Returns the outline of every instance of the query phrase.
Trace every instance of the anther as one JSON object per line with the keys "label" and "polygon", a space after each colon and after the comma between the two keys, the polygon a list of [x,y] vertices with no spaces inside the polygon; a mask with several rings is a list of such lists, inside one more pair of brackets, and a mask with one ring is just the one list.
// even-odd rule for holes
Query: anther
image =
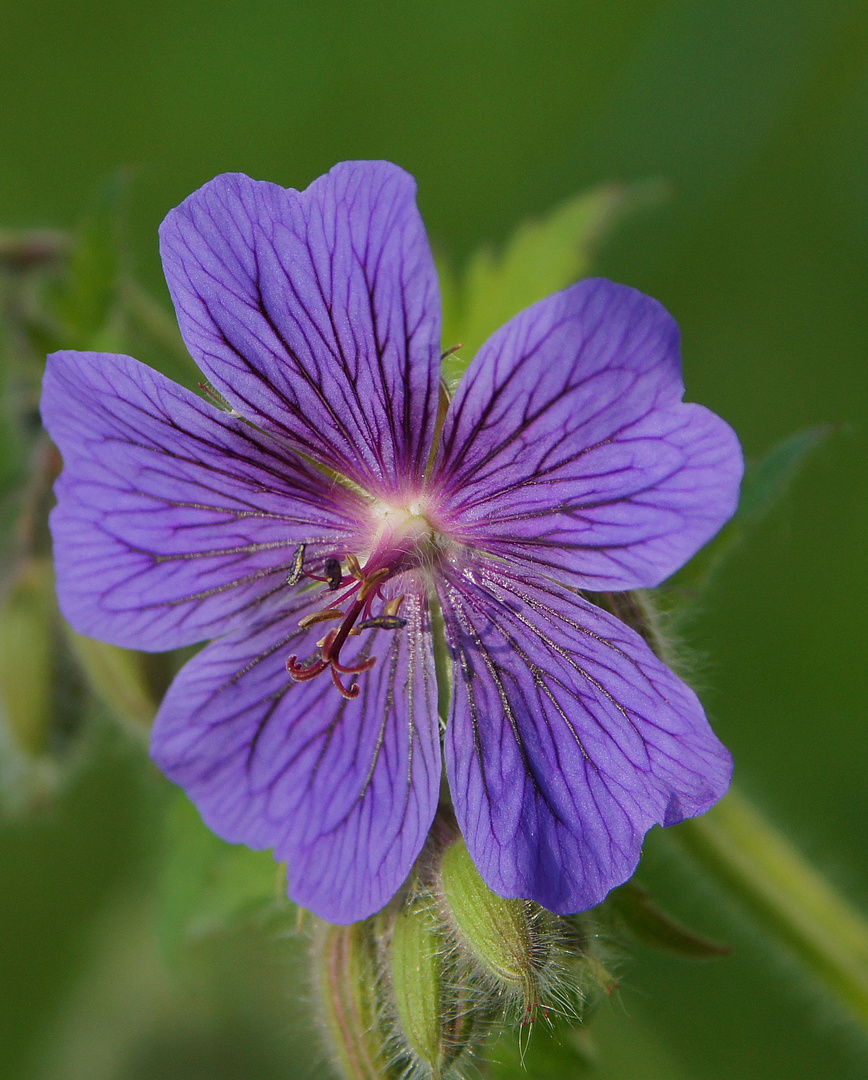
{"label": "anther", "polygon": [[370,594],[374,590],[385,580],[389,577],[390,572],[388,568],[384,567],[363,579],[359,592],[358,599],[361,601],[365,600]]}
{"label": "anther", "polygon": [[441,362],[451,355],[457,352],[463,348],[463,343],[458,343],[442,352],[440,358]]}
{"label": "anther", "polygon": [[385,603],[382,614],[388,616],[396,615],[400,608],[405,598],[405,594],[400,594],[400,595],[391,599]]}
{"label": "anther", "polygon": [[306,544],[301,544],[298,548],[294,557],[292,566],[286,577],[286,583],[289,587],[298,584],[302,576],[304,555]]}
{"label": "anther", "polygon": [[407,625],[407,619],[392,615],[385,614],[380,616],[370,618],[363,621],[358,624],[358,630],[374,629],[395,630],[402,628]]}
{"label": "anther", "polygon": [[[346,687],[341,681],[340,675],[359,675],[371,669],[377,660],[371,656],[349,663],[340,663],[341,650],[348,636],[357,636],[361,631],[374,629],[397,630],[407,625],[407,620],[396,615],[404,598],[403,594],[383,602],[382,614],[370,617],[371,597],[377,594],[383,582],[391,576],[392,569],[385,565],[370,573],[362,569],[357,558],[349,553],[345,558],[349,574],[359,583],[350,588],[349,595],[356,594],[345,611],[336,605],[310,613],[299,620],[298,627],[303,630],[324,621],[341,620],[342,625],[329,631],[316,645],[320,650],[320,657],[302,664],[294,654],[286,662],[287,670],[293,680],[301,682],[310,680],[330,668],[334,685],[345,698],[352,699],[360,694],[358,683]],[[330,590],[334,591],[341,587],[344,581],[340,560],[334,556],[325,560],[323,566],[325,577],[318,579],[327,581]],[[305,548],[303,544],[296,553],[288,579],[295,583],[301,576]],[[357,622],[363,614],[370,616]]]}
{"label": "anther", "polygon": [[334,557],[328,557],[324,563],[324,572],[328,586],[331,591],[337,591],[341,586],[343,578],[340,561]]}
{"label": "anther", "polygon": [[330,607],[309,614],[300,619],[298,623],[299,628],[305,629],[320,622],[338,619],[343,619],[345,614],[341,609]]}

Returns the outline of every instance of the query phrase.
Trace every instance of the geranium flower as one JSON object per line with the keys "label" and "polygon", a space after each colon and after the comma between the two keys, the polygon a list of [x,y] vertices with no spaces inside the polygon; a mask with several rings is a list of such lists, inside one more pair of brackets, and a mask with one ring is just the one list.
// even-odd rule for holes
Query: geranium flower
{"label": "geranium flower", "polygon": [[[43,417],[65,460],[52,521],[61,609],[77,631],[135,649],[164,650],[214,638],[176,677],[155,720],[151,754],[164,772],[185,789],[215,833],[287,860],[289,896],[332,922],[358,921],[382,907],[402,885],[423,845],[438,803],[443,754],[456,818],[482,876],[500,895],[530,898],[558,913],[589,909],[634,871],[646,830],[705,812],[727,789],[732,765],[693,692],[628,628],[580,593],[654,587],[681,566],[733,514],[743,465],[737,439],[722,419],[683,398],[676,323],[659,303],[632,289],[600,279],[583,281],[519,313],[481,348],[444,414],[440,410],[440,308],[435,270],[409,175],[387,162],[349,162],[299,192],[237,175],[218,176],[167,216],[161,231],[164,268],[187,347],[228,408],[222,410],[127,356],[62,351],[48,358]],[[452,668],[452,710],[441,743],[432,612],[437,598]]]}

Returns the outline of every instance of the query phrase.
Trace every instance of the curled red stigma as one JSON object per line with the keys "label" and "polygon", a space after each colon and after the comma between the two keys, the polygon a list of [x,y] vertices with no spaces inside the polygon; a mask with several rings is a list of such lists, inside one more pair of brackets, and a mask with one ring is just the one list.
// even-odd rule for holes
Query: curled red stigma
{"label": "curled red stigma", "polygon": [[[319,644],[321,656],[302,663],[294,653],[286,660],[286,669],[292,679],[298,682],[309,681],[329,669],[336,688],[346,699],[355,699],[361,690],[356,681],[347,687],[341,682],[340,675],[358,675],[372,668],[376,662],[375,655],[346,665],[340,661],[340,652],[347,638],[365,629],[383,629],[396,630],[406,625],[406,620],[397,617],[396,613],[403,599],[402,595],[384,603],[382,615],[371,616],[371,602],[391,573],[389,567],[382,567],[368,574],[362,569],[354,556],[347,556],[347,562],[350,574],[355,581],[345,599],[356,594],[345,611],[341,610],[337,601],[320,610],[304,616],[299,622],[299,627],[305,629],[322,621],[341,618],[340,626],[328,632]],[[337,559],[331,559],[326,578],[330,592],[335,590],[335,583],[341,581],[340,566]],[[356,629],[356,623],[361,617],[362,621]]]}

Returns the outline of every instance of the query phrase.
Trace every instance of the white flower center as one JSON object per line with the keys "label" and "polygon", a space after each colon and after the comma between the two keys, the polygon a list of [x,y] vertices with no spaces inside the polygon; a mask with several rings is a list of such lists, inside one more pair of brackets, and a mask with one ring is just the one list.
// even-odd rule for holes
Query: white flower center
{"label": "white flower center", "polygon": [[379,501],[375,502],[372,507],[372,528],[371,550],[393,548],[410,554],[428,548],[435,537],[435,531],[426,514],[427,507],[422,500],[417,500],[406,506],[395,506]]}

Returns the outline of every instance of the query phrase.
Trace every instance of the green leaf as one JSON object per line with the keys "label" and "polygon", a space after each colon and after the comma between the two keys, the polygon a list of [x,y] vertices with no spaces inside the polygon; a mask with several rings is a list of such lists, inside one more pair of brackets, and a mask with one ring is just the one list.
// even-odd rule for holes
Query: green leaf
{"label": "green leaf", "polygon": [[202,821],[197,810],[181,791],[173,793],[167,816],[167,844],[160,891],[159,923],[164,949],[170,957],[176,956],[185,944],[228,929],[238,921],[253,914],[290,906],[285,897],[283,868],[276,863],[269,852],[253,851],[241,845],[228,844],[209,831]]}
{"label": "green leaf", "polygon": [[647,891],[631,881],[612,891],[607,898],[605,906],[638,940],[649,946],[696,959],[725,956],[731,953],[731,948],[694,932],[657,907],[652,901]]}
{"label": "green leaf", "polygon": [[736,522],[744,532],[764,519],[779,501],[811,455],[833,431],[832,425],[827,424],[802,429],[778,443],[758,462],[746,470]]}
{"label": "green leaf", "polygon": [[665,587],[668,592],[696,599],[711,583],[723,564],[780,502],[794,480],[811,456],[834,430],[832,425],[819,425],[800,430],[778,443],[755,463],[748,462],[742,487],[739,507],[734,517]]}
{"label": "green leaf", "polygon": [[524,308],[572,283],[589,272],[592,259],[602,239],[627,212],[661,197],[661,185],[645,183],[633,186],[605,185],[574,196],[543,219],[522,224],[499,252],[486,245],[471,257],[458,290],[447,266],[441,266],[441,282],[445,287],[443,347],[448,350],[460,342],[463,348],[444,361],[444,376],[448,382],[460,377],[480,345],[499,327]]}
{"label": "green leaf", "polygon": [[53,295],[53,312],[61,321],[63,344],[68,347],[83,348],[110,347],[112,340],[110,321],[116,305],[121,269],[121,225],[125,210],[127,182],[124,172],[118,172],[107,179],[97,192],[91,208],[80,225],[65,275]]}

